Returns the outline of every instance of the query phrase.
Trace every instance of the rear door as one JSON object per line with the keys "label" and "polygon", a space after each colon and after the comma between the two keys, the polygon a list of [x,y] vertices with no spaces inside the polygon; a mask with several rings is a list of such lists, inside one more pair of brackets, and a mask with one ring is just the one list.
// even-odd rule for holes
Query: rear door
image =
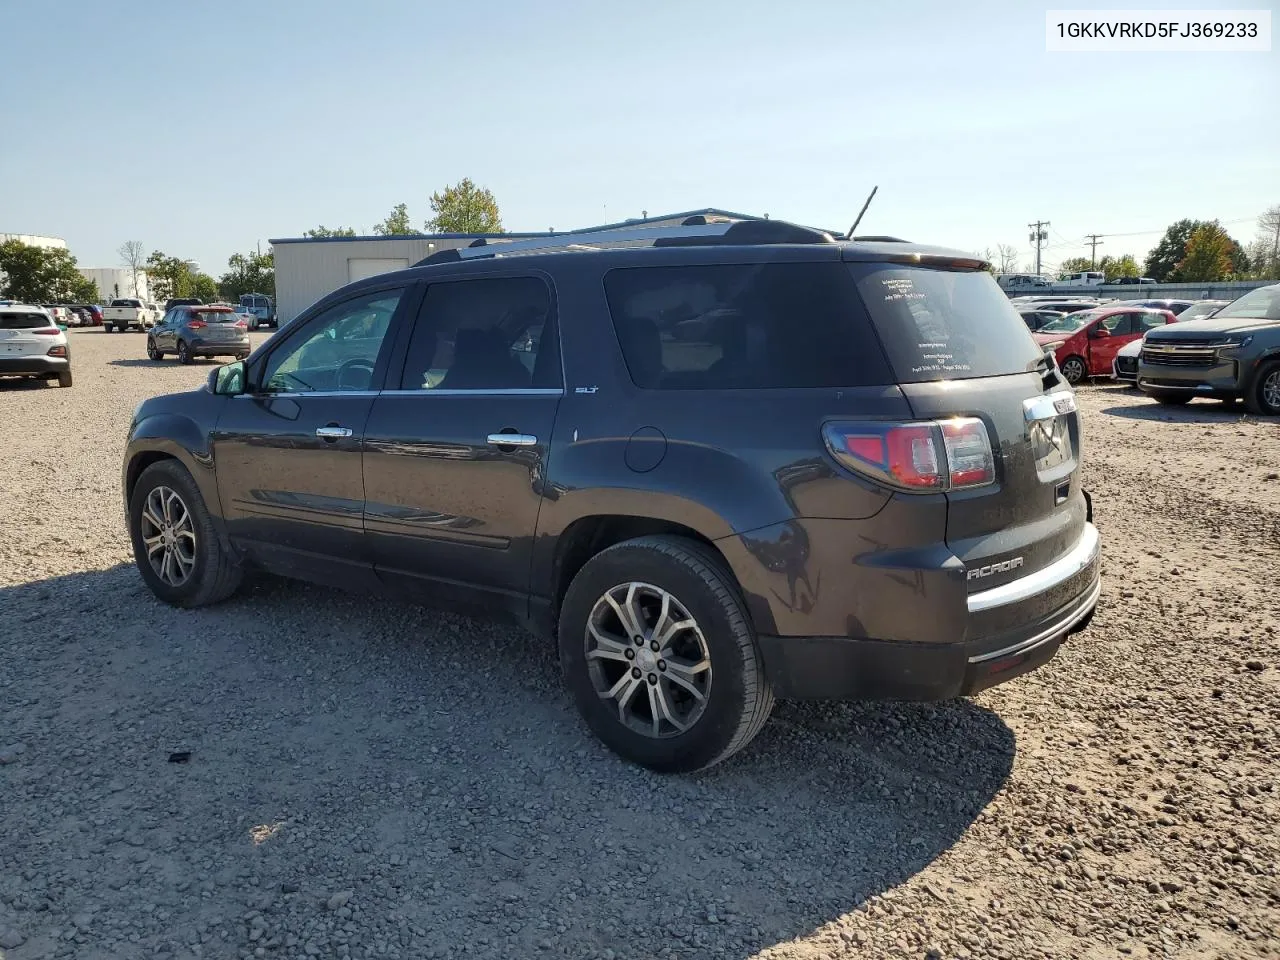
{"label": "rear door", "polygon": [[[1073,392],[1046,365],[1040,349],[995,283],[984,273],[881,263],[850,263],[858,289],[916,418],[977,417],[985,425],[995,457],[996,479],[991,485],[947,493],[946,541],[951,551],[965,563],[969,592],[983,591],[1047,566],[1074,546],[1085,532],[1087,510],[1078,472],[1081,431]],[[1004,614],[1026,622],[1051,613],[1072,597],[1050,593],[1014,606]],[[984,623],[983,630],[1000,630],[999,617]]]}

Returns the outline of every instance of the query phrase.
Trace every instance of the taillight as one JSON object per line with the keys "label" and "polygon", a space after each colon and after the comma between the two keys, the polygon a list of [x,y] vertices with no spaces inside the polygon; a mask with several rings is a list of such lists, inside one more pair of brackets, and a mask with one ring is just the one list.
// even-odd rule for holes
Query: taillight
{"label": "taillight", "polygon": [[198,320],[192,320],[186,325],[192,329],[204,329],[207,325],[204,321]]}
{"label": "taillight", "polygon": [[234,325],[238,328],[247,329],[249,324],[243,320],[237,320]]}
{"label": "taillight", "polygon": [[954,418],[943,421],[895,423],[889,422],[829,423],[823,427],[824,440],[831,454],[843,465],[863,475],[904,491],[925,493],[979,487],[995,481],[994,456],[984,422],[976,418]]}
{"label": "taillight", "polygon": [[47,355],[53,357],[65,358],[67,354],[67,349],[65,345],[56,345],[47,350]]}
{"label": "taillight", "polygon": [[52,328],[44,328],[32,329],[28,331],[30,334],[56,336],[61,332],[56,326]]}

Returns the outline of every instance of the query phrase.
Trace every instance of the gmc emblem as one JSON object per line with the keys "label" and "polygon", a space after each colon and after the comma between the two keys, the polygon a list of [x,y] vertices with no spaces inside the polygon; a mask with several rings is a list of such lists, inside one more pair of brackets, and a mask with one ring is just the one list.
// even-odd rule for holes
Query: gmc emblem
{"label": "gmc emblem", "polygon": [[973,580],[985,578],[994,574],[1007,572],[1021,567],[1024,561],[1024,557],[1016,557],[1009,560],[971,569],[967,573],[967,580]]}

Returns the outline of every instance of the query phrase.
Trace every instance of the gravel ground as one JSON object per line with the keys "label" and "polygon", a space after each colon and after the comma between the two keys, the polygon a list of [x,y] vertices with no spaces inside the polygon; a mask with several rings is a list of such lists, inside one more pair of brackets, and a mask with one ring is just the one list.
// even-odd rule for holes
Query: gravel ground
{"label": "gravel ground", "polygon": [[1104,604],[1093,624],[1044,669],[970,700],[941,704],[781,704],[760,738],[734,760],[698,777],[661,777],[621,763],[589,737],[561,689],[551,646],[504,627],[267,578],[218,608],[182,613],[154,601],[131,566],[118,491],[121,448],[132,408],[143,396],[198,385],[210,367],[146,362],[141,336],[72,331],[76,387],[0,386],[0,957],[693,957],[1254,957],[1280,954],[1279,799],[1274,761],[1280,706],[1280,427],[1204,401],[1173,412],[1112,386],[1083,388],[1088,478],[1105,544]]}

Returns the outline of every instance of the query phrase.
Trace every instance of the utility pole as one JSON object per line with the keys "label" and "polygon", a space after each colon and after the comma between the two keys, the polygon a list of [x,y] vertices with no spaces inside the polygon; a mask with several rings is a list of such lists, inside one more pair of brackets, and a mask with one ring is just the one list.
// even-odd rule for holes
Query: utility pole
{"label": "utility pole", "polygon": [[1096,247],[1104,242],[1101,238],[1102,235],[1093,234],[1087,235],[1087,239],[1090,243],[1091,249],[1091,270],[1096,268]]}
{"label": "utility pole", "polygon": [[1047,221],[1038,221],[1033,224],[1028,225],[1032,232],[1029,238],[1031,242],[1035,244],[1036,249],[1035,272],[1037,276],[1041,274],[1041,248],[1043,243],[1048,237],[1047,231],[1043,229],[1051,224]]}

